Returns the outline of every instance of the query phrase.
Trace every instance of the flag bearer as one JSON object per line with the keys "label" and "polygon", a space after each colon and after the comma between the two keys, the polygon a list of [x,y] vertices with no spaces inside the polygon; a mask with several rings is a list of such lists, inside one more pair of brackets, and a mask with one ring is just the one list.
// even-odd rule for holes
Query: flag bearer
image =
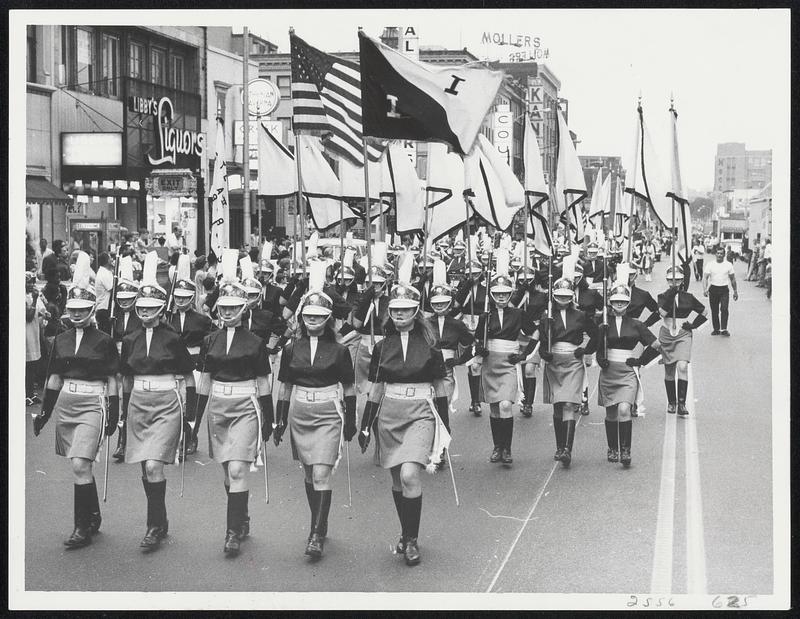
{"label": "flag bearer", "polygon": [[144,488],[147,499],[147,531],[140,544],[144,551],[155,550],[168,533],[168,523],[165,503],[166,483],[164,465],[176,462],[184,424],[193,420],[195,402],[186,402],[186,390],[195,386],[192,359],[179,334],[161,320],[167,301],[167,292],[156,283],[156,266],[158,259],[155,252],[150,252],[145,259],[142,283],[136,301],[136,310],[143,327],[123,338],[120,365],[123,384],[123,408],[127,413],[125,463],[140,463]]}
{"label": "flag bearer", "polygon": [[403,554],[407,565],[417,565],[421,559],[418,541],[422,501],[422,483],[420,474],[423,469],[434,472],[442,454],[450,443],[448,405],[444,382],[446,371],[443,357],[429,323],[419,315],[420,293],[410,284],[412,256],[406,254],[398,273],[399,283],[391,290],[389,311],[391,319],[386,325],[386,338],[375,345],[370,366],[370,389],[358,436],[360,446],[365,452],[373,430],[375,435],[375,461],[382,467],[390,470],[394,502],[401,525],[401,536],[396,548],[397,554]]}
{"label": "flag bearer", "polygon": [[[525,313],[526,321],[532,321],[535,329],[529,338],[521,331],[519,340],[521,346],[528,347],[530,341],[534,340],[534,349],[539,337],[538,327],[540,319],[547,307],[548,274],[546,269],[537,271],[530,266],[520,270],[517,289],[512,297],[510,302],[512,306],[522,309]],[[522,410],[523,416],[528,417],[532,416],[537,384],[536,374],[540,363],[540,358],[537,352],[529,362],[523,363],[523,399]]]}
{"label": "flag bearer", "polygon": [[[666,278],[669,286],[668,290],[658,295],[659,310],[663,318],[663,324],[659,333],[659,338],[665,370],[665,386],[668,400],[667,413],[685,416],[689,413],[686,404],[688,385],[688,365],[691,360],[692,331],[707,321],[707,311],[704,305],[692,294],[684,290],[684,275],[682,267],[667,268]],[[691,316],[695,316],[692,321],[687,321]]]}
{"label": "flag bearer", "polygon": [[[462,319],[470,331],[475,335],[479,318],[484,309],[487,291],[486,286],[480,279],[483,272],[483,266],[479,261],[472,259],[467,263],[465,275],[456,292],[455,299],[456,309],[461,313]],[[467,375],[471,401],[470,409],[476,417],[482,415],[479,392],[480,376],[480,363],[469,365]]]}
{"label": "flag bearer", "polygon": [[[575,292],[575,301],[577,308],[586,315],[587,320],[594,323],[597,318],[602,314],[603,308],[603,297],[601,292],[590,286],[585,277],[583,267],[580,263],[575,263],[573,281]],[[585,385],[583,390],[580,411],[582,415],[589,415],[588,390],[588,386]]]}
{"label": "flag bearer", "polygon": [[[601,368],[598,380],[598,404],[606,409],[605,427],[608,446],[607,458],[609,462],[621,461],[624,466],[629,466],[631,461],[632,425],[631,416],[632,408],[643,395],[637,368],[647,364],[659,356],[660,343],[648,328],[640,321],[627,315],[626,311],[631,299],[630,287],[618,280],[608,293],[612,314],[607,326],[602,324],[600,334],[605,343],[599,348],[598,363]],[[639,356],[633,356],[633,349],[640,343],[645,349]]]}
{"label": "flag bearer", "polygon": [[282,385],[277,405],[274,441],[278,445],[288,425],[293,458],[301,463],[304,471],[306,495],[311,513],[311,525],[305,553],[313,558],[321,558],[327,532],[332,493],[331,476],[341,457],[344,441],[350,441],[356,433],[356,402],[353,365],[348,348],[337,341],[332,316],[333,301],[323,291],[325,264],[318,262],[310,266],[309,291],[301,303],[301,319],[299,323],[299,337],[284,348],[278,380]]}
{"label": "flag bearer", "polygon": [[88,287],[89,255],[80,252],[73,280],[76,284],[68,291],[66,305],[72,328],[55,336],[51,352],[41,413],[33,418],[33,434],[37,437],[54,412],[56,417],[55,438],[56,454],[70,459],[74,486],[74,531],[64,543],[70,550],[91,544],[93,535],[99,530],[102,521],[93,469],[93,464],[105,436],[111,436],[116,430],[119,411],[119,400],[116,375],[119,359],[113,339],[93,324],[96,299],[94,291]]}

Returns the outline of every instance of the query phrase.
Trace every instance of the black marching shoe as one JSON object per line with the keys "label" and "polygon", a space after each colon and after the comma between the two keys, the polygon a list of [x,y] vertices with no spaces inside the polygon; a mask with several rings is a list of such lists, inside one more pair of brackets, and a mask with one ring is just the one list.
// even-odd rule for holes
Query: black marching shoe
{"label": "black marching shoe", "polygon": [[153,525],[148,527],[144,537],[140,543],[140,547],[146,550],[153,550],[159,546],[161,541],[167,536],[168,526],[157,526]]}
{"label": "black marching shoe", "polygon": [[499,446],[495,445],[489,459],[489,463],[496,463],[500,461],[502,457],[502,451]]}
{"label": "black marching shoe", "polygon": [[501,460],[503,465],[509,465],[513,463],[513,459],[509,448],[503,448],[501,451]]}
{"label": "black marching shoe", "polygon": [[118,462],[123,462],[125,458],[125,440],[122,433],[125,429],[122,429],[118,438],[117,446],[115,451],[112,456],[113,459]]}
{"label": "black marching shoe", "polygon": [[563,447],[558,447],[554,455],[554,460],[557,461],[561,461],[563,457],[564,449]]}
{"label": "black marching shoe", "polygon": [[609,448],[607,452],[607,458],[608,462],[618,462],[620,456],[619,452],[615,449]]}
{"label": "black marching shoe", "polygon": [[90,527],[86,527],[79,524],[75,526],[75,527],[70,537],[64,541],[64,545],[69,549],[77,549],[91,544],[92,531]]}
{"label": "black marching shoe", "polygon": [[666,411],[669,414],[675,414],[676,412],[676,404],[672,403],[668,403]]}
{"label": "black marching shoe", "polygon": [[224,554],[231,556],[235,556],[239,554],[240,548],[239,532],[231,529],[227,529],[223,550]]}
{"label": "black marching shoe", "polygon": [[689,411],[686,407],[685,403],[679,402],[677,408],[677,414],[680,416],[687,416],[689,415]]}
{"label": "black marching shoe", "polygon": [[522,407],[522,412],[523,416],[529,418],[531,417],[533,413],[532,409],[532,405],[525,403]]}
{"label": "black marching shoe", "polygon": [[406,538],[401,535],[395,547],[396,554],[405,554],[406,550]]}
{"label": "black marching shoe", "polygon": [[315,532],[310,535],[304,554],[316,559],[321,558],[323,553],[324,539],[320,534]]}
{"label": "black marching shoe", "polygon": [[186,447],[186,455],[192,455],[196,453],[198,445],[197,437],[191,433],[187,436]]}
{"label": "black marching shoe", "polygon": [[250,532],[250,519],[248,515],[240,526],[237,534],[240,540],[248,537]]}
{"label": "black marching shoe", "polygon": [[630,448],[622,447],[620,454],[620,460],[622,464],[626,467],[630,466],[631,462],[631,455]]}
{"label": "black marching shoe", "polygon": [[472,402],[470,409],[474,416],[479,417],[482,415],[481,403],[477,402]]}
{"label": "black marching shoe", "polygon": [[588,401],[585,401],[581,403],[580,408],[580,414],[584,416],[586,416],[590,414],[589,406]]}
{"label": "black marching shoe", "polygon": [[561,460],[563,467],[568,468],[571,462],[571,450],[568,448],[564,448],[562,455]]}
{"label": "black marching shoe", "polygon": [[416,565],[420,562],[421,558],[417,542],[417,538],[407,538],[405,546],[405,563],[410,566]]}
{"label": "black marching shoe", "polygon": [[89,530],[92,536],[99,532],[102,521],[101,513],[99,511],[90,513],[89,518]]}

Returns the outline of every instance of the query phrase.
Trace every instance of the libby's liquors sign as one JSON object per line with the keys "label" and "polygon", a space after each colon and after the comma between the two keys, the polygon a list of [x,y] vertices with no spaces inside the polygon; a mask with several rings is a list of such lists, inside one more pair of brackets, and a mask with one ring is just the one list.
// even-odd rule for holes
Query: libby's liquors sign
{"label": "libby's liquors sign", "polygon": [[136,97],[130,97],[128,102],[130,110],[137,113],[155,116],[154,124],[155,134],[155,154],[148,154],[148,159],[151,165],[155,166],[169,163],[175,166],[178,154],[196,157],[201,157],[205,147],[205,135],[199,132],[173,127],[174,110],[171,100],[167,97],[163,97],[158,100],[152,98]]}

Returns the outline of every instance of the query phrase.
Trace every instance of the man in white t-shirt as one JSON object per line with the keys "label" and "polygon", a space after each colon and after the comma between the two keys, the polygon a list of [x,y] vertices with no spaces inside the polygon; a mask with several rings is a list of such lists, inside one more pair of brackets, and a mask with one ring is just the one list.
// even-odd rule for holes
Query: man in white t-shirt
{"label": "man in white t-shirt", "polygon": [[111,292],[113,288],[113,279],[112,264],[108,253],[103,252],[98,255],[98,267],[95,279],[96,305],[96,318],[98,328],[106,333],[110,334],[110,312],[109,314]]}
{"label": "man in white t-shirt", "polygon": [[738,300],[737,285],[733,265],[725,259],[725,249],[721,247],[716,250],[716,260],[705,265],[703,282],[704,290],[704,296],[709,297],[712,319],[713,330],[711,335],[731,336],[727,329],[729,297],[729,283],[733,290],[733,297],[734,301]]}
{"label": "man in white t-shirt", "polygon": [[698,236],[692,248],[692,254],[694,261],[694,268],[696,281],[701,281],[704,271],[704,259],[706,251],[704,244]]}

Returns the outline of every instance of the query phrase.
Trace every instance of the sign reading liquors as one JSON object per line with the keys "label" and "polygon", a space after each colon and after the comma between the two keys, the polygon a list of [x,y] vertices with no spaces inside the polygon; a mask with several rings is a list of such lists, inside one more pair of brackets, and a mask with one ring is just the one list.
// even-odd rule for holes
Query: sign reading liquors
{"label": "sign reading liquors", "polygon": [[179,154],[199,157],[203,155],[205,144],[205,135],[199,132],[173,127],[174,109],[171,100],[164,96],[157,101],[152,98],[130,97],[128,103],[131,111],[143,114],[153,115],[155,119],[154,125],[155,131],[155,156],[148,153],[148,159],[151,165],[155,166],[167,163],[175,165]]}

